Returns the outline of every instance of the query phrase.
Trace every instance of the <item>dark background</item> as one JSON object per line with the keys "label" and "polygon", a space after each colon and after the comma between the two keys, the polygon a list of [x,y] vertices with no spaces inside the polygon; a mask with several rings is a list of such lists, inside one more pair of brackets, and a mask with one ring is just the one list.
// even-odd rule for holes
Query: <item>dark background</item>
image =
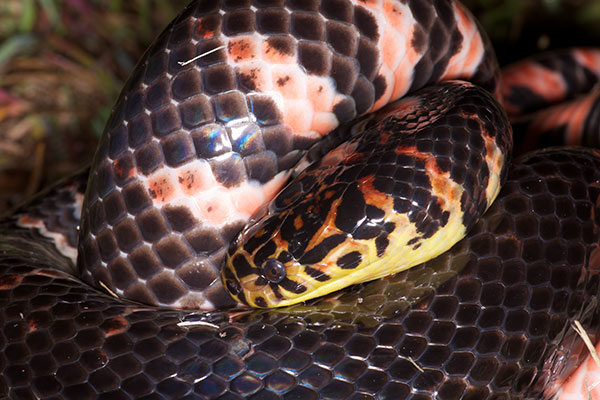
{"label": "dark background", "polygon": [[[110,110],[127,76],[146,47],[188,0],[0,0],[0,213],[55,180],[75,171],[89,162]],[[500,63],[505,64],[541,50],[577,45],[600,46],[600,0],[464,0],[465,4],[478,18],[493,41]]]}

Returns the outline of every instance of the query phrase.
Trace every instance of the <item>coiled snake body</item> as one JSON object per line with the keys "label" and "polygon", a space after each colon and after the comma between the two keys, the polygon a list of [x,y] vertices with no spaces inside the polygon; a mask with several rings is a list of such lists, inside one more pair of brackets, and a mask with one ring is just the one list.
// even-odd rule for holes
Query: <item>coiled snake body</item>
{"label": "coiled snake body", "polygon": [[[487,189],[506,176],[500,161],[510,156],[510,127],[491,95],[471,84],[456,82],[431,86],[352,126],[343,124],[405,94],[443,79],[466,78],[499,96],[494,56],[466,10],[452,2],[256,1],[194,1],[162,34],[141,61],[117,103],[89,172],[74,177],[41,194],[3,221],[1,237],[0,392],[9,398],[80,399],[243,398],[267,399],[354,398],[470,399],[549,398],[588,352],[570,324],[577,319],[595,340],[598,329],[598,210],[600,154],[590,149],[556,149],[529,155],[513,166],[500,195],[479,222],[475,211],[484,212],[498,189]],[[256,310],[237,308],[209,311],[180,311],[164,307],[202,308],[234,306],[218,274],[229,243],[254,211],[287,180],[287,170],[305,155],[308,159],[322,149],[306,152],[321,136],[339,124],[343,126],[329,139],[333,148],[343,136],[382,127],[385,132],[347,141],[323,159],[327,171],[340,164],[334,179],[350,176],[356,157],[391,141],[397,172],[400,159],[423,165],[421,152],[429,146],[436,159],[460,160],[462,192],[459,219],[469,234],[445,254],[407,270],[288,308]],[[397,236],[388,219],[378,225],[385,203],[373,203],[374,193],[382,193],[390,168],[377,174],[371,157],[363,172],[353,173],[363,181],[360,197],[351,189],[323,191],[319,202],[326,211],[298,208],[289,231],[314,238],[309,215],[325,215],[318,225],[345,213],[352,218],[335,221],[346,237],[366,239],[365,249],[380,258]],[[423,202],[423,187],[433,187],[438,175],[413,173],[409,196],[393,201],[393,211],[418,214],[399,205],[403,199],[432,210],[448,192],[429,192]],[[426,131],[434,119],[447,137],[414,139],[412,147],[385,134],[391,125]],[[272,205],[269,212],[294,203],[308,186],[319,186],[310,167]],[[259,298],[241,297],[237,278],[271,271],[250,266],[241,272],[233,255],[224,276],[240,301],[263,306]],[[410,219],[420,236],[409,242],[414,251],[442,228],[443,210],[428,225],[426,216]],[[78,272],[86,282],[100,284],[101,292],[73,276],[75,262],[55,244],[58,239],[78,246]],[[340,244],[326,234],[320,247],[312,243],[302,250],[318,261]],[[283,254],[255,242],[240,245],[253,261]],[[339,270],[352,269],[361,263],[351,249],[335,256]],[[271,300],[282,296],[279,276],[262,283],[253,275],[254,285],[272,289]],[[474,152],[467,157],[456,143],[471,130],[480,136],[463,140]],[[286,252],[303,239],[281,230]],[[300,275],[324,282],[329,272],[304,269]],[[297,280],[283,289],[301,291]],[[351,211],[363,198],[365,211]],[[75,237],[81,213],[81,237]],[[384,162],[386,152],[372,151]],[[484,172],[470,173],[476,163]],[[376,190],[362,190],[369,181]],[[354,225],[344,232],[344,220]],[[80,193],[87,194],[82,210]],[[461,95],[465,102],[452,106]]]}

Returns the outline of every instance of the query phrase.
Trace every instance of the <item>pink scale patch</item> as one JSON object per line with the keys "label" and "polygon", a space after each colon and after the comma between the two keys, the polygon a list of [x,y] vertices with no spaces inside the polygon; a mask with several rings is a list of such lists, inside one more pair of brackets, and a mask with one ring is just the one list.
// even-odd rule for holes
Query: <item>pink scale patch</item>
{"label": "pink scale patch", "polygon": [[148,190],[151,197],[159,206],[170,202],[172,199],[178,195],[177,187],[179,186],[178,179],[172,177],[168,170],[166,172],[157,174],[149,179],[148,180]]}
{"label": "pink scale patch", "polygon": [[282,188],[288,180],[289,174],[287,173],[280,173],[274,177],[263,185],[254,184],[246,182],[241,186],[234,189],[230,192],[233,205],[238,212],[244,215],[248,218],[253,215],[256,211],[273,198]]}
{"label": "pink scale patch", "polygon": [[305,99],[307,96],[307,78],[305,74],[298,65],[277,65],[272,68],[272,87],[280,93],[286,99]]}
{"label": "pink scale patch", "polygon": [[265,62],[260,60],[253,60],[236,65],[236,71],[240,81],[240,83],[248,89],[263,92],[269,91],[273,89],[271,71],[271,66]]}
{"label": "pink scale patch", "polygon": [[[586,359],[578,368],[575,372],[571,374],[566,383],[567,384],[562,385],[557,400],[578,400],[585,399],[600,400],[600,367],[595,361],[592,356],[588,355]],[[596,351],[600,353],[600,343],[596,345]]]}
{"label": "pink scale patch", "polygon": [[313,118],[310,129],[318,133],[322,136],[326,135],[338,126],[339,122],[336,116],[331,112],[316,112]]}
{"label": "pink scale patch", "polygon": [[394,71],[393,81],[394,83],[393,91],[391,97],[393,99],[397,99],[401,97],[406,94],[412,84],[413,78],[414,65],[406,56],[400,64]]}
{"label": "pink scale patch", "polygon": [[237,214],[236,208],[232,202],[229,192],[225,187],[219,187],[212,190],[207,191],[200,194],[196,197],[196,203],[199,209],[200,218],[206,223],[215,226],[222,226],[234,220]]}
{"label": "pink scale patch", "polygon": [[306,82],[306,89],[307,97],[312,103],[315,111],[325,111],[330,112],[333,108],[333,103],[335,96],[335,86],[331,79],[327,78],[309,75]]}
{"label": "pink scale patch", "polygon": [[401,61],[405,51],[406,42],[396,30],[387,28],[381,38],[380,45],[383,63],[387,65],[392,71],[397,68]]}
{"label": "pink scale patch", "polygon": [[229,40],[227,47],[228,58],[236,63],[259,58],[260,53],[260,38],[256,35],[249,35],[247,36],[238,36]]}
{"label": "pink scale patch", "polygon": [[506,89],[505,96],[512,86],[524,86],[529,88],[544,99],[549,103],[553,103],[558,99],[562,98],[566,90],[565,82],[561,74],[555,71],[550,70],[532,61],[526,61],[507,67],[503,72],[502,79],[503,85]]}
{"label": "pink scale patch", "polygon": [[293,133],[298,135],[314,137],[315,133],[310,131],[311,126],[314,113],[311,103],[308,100],[304,99],[302,100],[284,100],[284,123],[289,126]]}
{"label": "pink scale patch", "polygon": [[396,0],[385,0],[382,8],[385,14],[386,20],[390,23],[393,28],[400,32],[402,32],[409,23],[411,19],[411,13],[407,5],[402,4]]}
{"label": "pink scale patch", "polygon": [[293,53],[288,53],[282,51],[276,47],[271,46],[268,41],[263,41],[261,45],[261,57],[263,60],[272,64],[296,64],[296,46],[292,46]]}
{"label": "pink scale patch", "polygon": [[211,169],[207,162],[200,160],[199,162],[187,165],[178,172],[178,182],[181,190],[186,196],[190,196],[213,187],[217,184]]}
{"label": "pink scale patch", "polygon": [[454,7],[456,20],[458,21],[458,28],[463,38],[463,43],[460,51],[453,56],[449,61],[447,69],[442,78],[443,79],[454,79],[464,77],[474,72],[485,54],[485,48],[477,26],[474,22],[468,10],[459,4],[455,3]]}

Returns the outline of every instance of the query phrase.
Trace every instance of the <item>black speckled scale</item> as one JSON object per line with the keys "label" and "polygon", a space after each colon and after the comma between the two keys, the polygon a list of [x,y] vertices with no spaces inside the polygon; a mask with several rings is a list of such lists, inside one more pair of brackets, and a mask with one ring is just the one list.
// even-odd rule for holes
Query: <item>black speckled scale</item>
{"label": "black speckled scale", "polygon": [[[0,395],[10,398],[81,399],[116,399],[319,398],[478,399],[548,399],[587,352],[571,325],[574,320],[580,321],[595,341],[600,321],[596,304],[599,288],[597,205],[600,192],[594,183],[600,179],[600,155],[593,151],[558,149],[531,155],[514,166],[498,199],[465,239],[449,252],[413,269],[302,305],[283,309],[200,313],[161,310],[130,304],[111,298],[56,270],[31,267],[25,247],[2,260],[0,271]],[[15,229],[3,226],[3,239],[16,234]]]}

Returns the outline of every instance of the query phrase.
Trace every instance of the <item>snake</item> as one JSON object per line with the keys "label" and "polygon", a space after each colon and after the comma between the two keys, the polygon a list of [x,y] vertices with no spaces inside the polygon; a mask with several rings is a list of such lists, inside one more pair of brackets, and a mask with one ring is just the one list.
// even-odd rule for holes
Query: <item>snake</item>
{"label": "snake", "polygon": [[[468,11],[457,1],[391,0],[371,1],[196,0],[175,18],[144,55],[118,98],[90,167],[46,190],[9,214],[0,224],[0,394],[9,399],[317,399],[467,399],[552,398],[589,352],[572,325],[577,320],[595,342],[598,335],[598,221],[600,152],[580,147],[554,148],[524,155],[511,164],[511,126],[534,131],[534,141],[567,143],[598,121],[592,111],[573,117],[556,117],[559,123],[548,130],[544,111],[510,125],[503,109],[533,111],[517,104],[524,98],[548,100],[548,93],[526,88],[524,82],[505,74],[503,90],[491,45]],[[562,97],[575,86],[590,89],[598,82],[595,51],[582,49],[525,62],[525,69],[543,71],[547,77],[562,72]],[[583,101],[591,111],[595,96]],[[419,258],[426,247],[430,259]]]}

